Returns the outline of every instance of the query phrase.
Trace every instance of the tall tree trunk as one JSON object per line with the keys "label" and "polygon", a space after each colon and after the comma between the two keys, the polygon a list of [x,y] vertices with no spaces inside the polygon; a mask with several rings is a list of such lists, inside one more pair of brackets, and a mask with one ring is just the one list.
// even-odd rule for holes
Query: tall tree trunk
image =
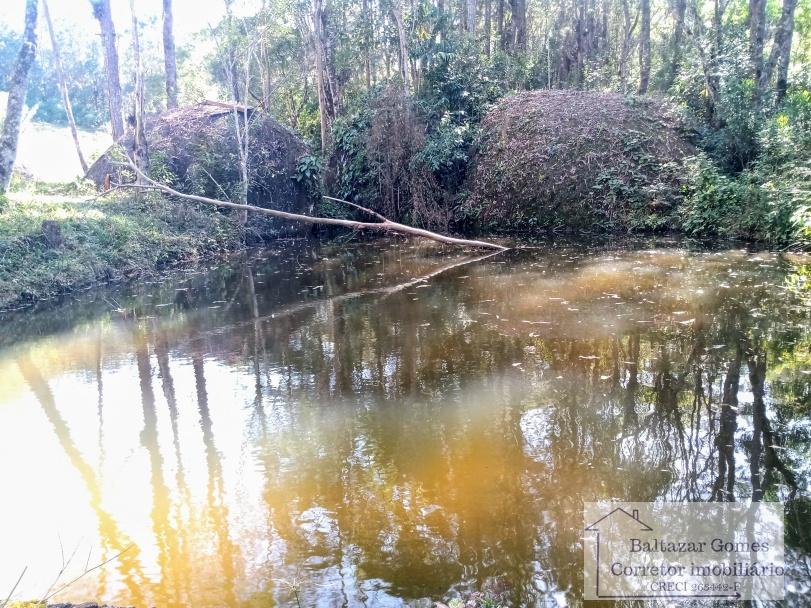
{"label": "tall tree trunk", "polygon": [[122,97],[119,70],[119,63],[116,45],[116,34],[111,11],[110,0],[90,0],[93,9],[93,13],[100,26],[105,68],[112,135],[117,142],[124,134],[124,128],[122,110]]}
{"label": "tall tree trunk", "polygon": [[[232,6],[234,0],[224,0],[226,12],[227,37],[226,58],[227,63],[226,68],[228,72],[226,75],[231,88],[231,93],[234,103],[239,104],[243,99],[240,91],[239,84],[240,80],[238,72],[238,64],[237,53],[234,41],[235,37]],[[248,92],[246,90],[245,95],[247,99]]]}
{"label": "tall tree trunk", "polygon": [[788,84],[788,72],[789,68],[793,33],[793,19],[790,19],[783,43],[783,50],[780,55],[776,86],[776,94],[778,102],[782,100],[786,93]]}
{"label": "tall tree trunk", "polygon": [[526,48],[526,0],[509,0],[511,13],[510,30],[508,34],[508,49],[514,52],[520,52]]}
{"label": "tall tree trunk", "polygon": [[404,95],[408,97],[408,56],[406,42],[404,25],[401,6],[399,0],[395,0],[392,4],[392,13],[397,29],[399,48],[399,67],[402,83]]}
{"label": "tall tree trunk", "polygon": [[60,89],[68,123],[77,153],[78,158],[82,168],[83,174],[87,174],[88,166],[81,149],[78,133],[75,121],[59,50],[47,2],[47,0],[42,0],[43,12],[46,22],[51,43],[55,66],[59,82]]}
{"label": "tall tree trunk", "polygon": [[[766,0],[749,0],[749,11],[748,15],[749,33],[750,71],[755,83],[759,83],[761,78],[763,67],[763,57],[766,27]],[[755,96],[758,92],[756,87]]]}
{"label": "tall tree trunk", "polygon": [[621,5],[623,17],[623,31],[621,48],[619,60],[618,73],[620,86],[620,90],[623,94],[627,93],[628,81],[628,66],[631,54],[631,46],[635,25],[632,21],[629,0],[621,0]]}
{"label": "tall tree trunk", "polygon": [[674,20],[674,26],[673,35],[671,39],[670,62],[665,83],[665,90],[669,89],[673,86],[681,66],[682,49],[684,33],[685,17],[687,5],[687,0],[674,0],[673,4]]}
{"label": "tall tree trunk", "polygon": [[[794,14],[797,0],[784,0],[780,19],[775,32],[771,50],[768,59],[764,65],[758,82],[759,96],[766,92],[778,63],[783,67],[782,61],[785,57],[785,69],[784,80],[787,74],[793,30]],[[783,86],[785,93],[785,82]]]}
{"label": "tall tree trunk", "polygon": [[476,0],[465,0],[466,13],[465,26],[466,31],[471,34],[475,34],[476,14]]}
{"label": "tall tree trunk", "polygon": [[167,107],[170,109],[178,107],[178,97],[177,74],[175,44],[173,30],[173,17],[172,0],[163,0],[162,4],[163,8],[163,42],[166,86],[167,100]]}
{"label": "tall tree trunk", "polygon": [[[445,0],[437,0],[437,6],[440,16],[445,17]],[[439,41],[440,43],[444,42],[445,38],[445,34],[444,33],[446,28],[442,27],[439,31]]]}
{"label": "tall tree trunk", "polygon": [[9,185],[16,156],[23,109],[25,100],[29,72],[35,58],[37,47],[37,40],[36,31],[38,0],[26,0],[25,13],[25,23],[22,43],[16,59],[7,80],[8,96],[6,112],[0,136],[0,194],[5,193]]}
{"label": "tall tree trunk", "polygon": [[651,21],[650,0],[641,0],[641,20],[640,43],[640,75],[639,94],[646,94],[648,90],[649,85],[651,61],[650,32]]}
{"label": "tall tree trunk", "polygon": [[322,0],[313,0],[312,5],[312,47],[315,55],[316,71],[316,78],[318,95],[321,137],[322,152],[326,153],[331,148],[331,129],[333,116],[331,104],[328,99],[328,89],[326,61],[325,36],[323,29],[324,8]]}
{"label": "tall tree trunk", "polygon": [[498,3],[497,8],[497,35],[499,47],[503,51],[506,47],[504,21],[505,13],[504,9],[506,0],[497,0]]}
{"label": "tall tree trunk", "polygon": [[371,58],[370,60],[372,39],[371,32],[372,20],[369,8],[368,0],[362,0],[362,9],[364,33],[363,37],[364,41],[364,68],[367,92],[371,91],[372,84],[371,69]]}
{"label": "tall tree trunk", "polygon": [[[148,175],[148,154],[147,143],[144,130],[145,104],[144,82],[139,35],[139,27],[135,7],[135,0],[130,0],[130,5],[132,21],[132,31],[133,49],[135,64],[135,114],[133,156],[136,165],[141,172]],[[143,178],[138,173],[135,183],[144,184]]]}
{"label": "tall tree trunk", "polygon": [[488,58],[491,54],[492,19],[492,0],[485,0],[484,31],[484,37],[485,53]]}

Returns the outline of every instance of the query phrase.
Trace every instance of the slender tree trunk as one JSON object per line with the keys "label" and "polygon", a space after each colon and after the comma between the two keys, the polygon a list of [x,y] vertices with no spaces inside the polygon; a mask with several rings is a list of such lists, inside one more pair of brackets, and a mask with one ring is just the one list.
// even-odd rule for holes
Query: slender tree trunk
{"label": "slender tree trunk", "polygon": [[726,5],[722,0],[714,0],[711,38],[710,47],[710,60],[706,76],[708,92],[707,98],[708,102],[710,124],[717,128],[721,125],[718,110],[718,106],[721,84],[719,72],[720,68],[721,54],[724,43],[723,24]]}
{"label": "slender tree trunk", "polygon": [[504,20],[505,14],[504,9],[506,0],[498,0],[497,11],[497,35],[499,47],[503,51],[506,47],[506,39],[504,25]]}
{"label": "slender tree trunk", "polygon": [[640,75],[639,94],[645,94],[648,92],[651,62],[650,31],[651,21],[650,0],[641,0],[641,20],[640,43]]}
{"label": "slender tree trunk", "polygon": [[631,44],[633,35],[634,25],[631,19],[631,12],[628,0],[621,0],[621,5],[623,16],[623,31],[622,42],[619,60],[619,66],[618,73],[620,85],[620,90],[623,94],[627,93],[628,81],[628,65],[631,53]]}
{"label": "slender tree trunk", "polygon": [[16,158],[18,142],[29,72],[35,58],[37,47],[37,38],[36,33],[38,0],[27,0],[25,7],[25,23],[22,43],[16,59],[7,80],[8,96],[6,112],[0,135],[0,194],[5,193],[10,182],[13,168]]}
{"label": "slender tree trunk", "polygon": [[[250,118],[248,105],[244,105],[241,110],[234,103],[233,113],[240,165],[241,181],[240,201],[243,205],[247,205],[250,184],[249,179],[250,133]],[[248,48],[245,54],[244,64],[242,65],[244,78],[243,85],[246,92],[251,90],[251,83],[253,54],[252,48]],[[241,226],[246,225],[248,217],[246,208],[238,212],[238,220]]]}
{"label": "slender tree trunk", "polygon": [[[766,25],[766,0],[749,0],[749,11],[748,15],[749,31],[750,69],[755,83],[759,83],[761,78],[763,67],[763,59]],[[754,92],[757,96],[758,91]]]}
{"label": "slender tree trunk", "polygon": [[466,8],[466,21],[465,28],[467,32],[471,34],[475,34],[476,16],[476,0],[466,0],[465,4]]}
{"label": "slender tree trunk", "polygon": [[[443,16],[445,15],[445,0],[437,0],[436,3],[440,15]],[[444,42],[445,37],[444,34],[445,28],[440,28],[439,33],[439,41],[440,43]]]}
{"label": "slender tree trunk", "polygon": [[519,0],[520,27],[517,29],[516,43],[517,49],[524,52],[527,48],[527,0]]}
{"label": "slender tree trunk", "polygon": [[527,33],[526,12],[527,9],[526,0],[510,0],[512,25],[512,47],[515,52],[520,52],[526,49],[526,37]]}
{"label": "slender tree trunk", "polygon": [[781,14],[779,22],[775,32],[771,50],[767,61],[763,66],[762,72],[758,84],[760,96],[767,90],[775,70],[779,62],[782,68],[782,59],[786,57],[785,68],[787,74],[793,30],[794,14],[797,0],[784,0]]}
{"label": "slender tree trunk", "polygon": [[674,18],[674,26],[673,35],[671,39],[671,52],[670,63],[665,84],[665,90],[669,89],[673,86],[681,66],[682,52],[684,33],[685,17],[687,5],[687,0],[674,0],[673,6]]}
{"label": "slender tree trunk", "polygon": [[776,90],[777,102],[781,101],[787,92],[788,82],[788,72],[790,64],[790,60],[793,32],[793,26],[794,22],[792,18],[788,24],[786,35],[783,41],[783,49],[780,55],[776,86]]}
{"label": "slender tree trunk", "polygon": [[163,8],[163,40],[167,103],[169,109],[176,108],[178,104],[177,69],[176,64],[176,56],[173,29],[173,17],[172,0],[163,0],[162,4]]}
{"label": "slender tree trunk", "polygon": [[[227,77],[231,87],[231,93],[234,103],[240,104],[243,98],[239,88],[239,77],[237,63],[237,53],[234,39],[235,37],[232,6],[234,0],[224,0],[226,12],[227,38],[226,57],[227,64],[226,69],[228,72]],[[246,90],[245,94],[246,100],[248,92]]]}
{"label": "slender tree trunk", "polygon": [[402,83],[404,95],[408,97],[408,72],[407,68],[408,56],[402,10],[399,0],[395,0],[392,4],[392,15],[395,21],[397,29],[399,45],[399,67]]}
{"label": "slender tree trunk", "polygon": [[110,0],[90,0],[93,9],[93,13],[100,26],[105,68],[110,116],[113,139],[117,141],[124,135],[124,129],[122,109],[122,97],[119,70],[119,63],[116,45],[116,34],[111,11]]}
{"label": "slender tree trunk", "polygon": [[[130,5],[132,20],[132,29],[133,49],[135,64],[135,117],[133,153],[136,165],[143,174],[148,174],[148,151],[144,128],[145,104],[144,82],[139,33],[139,27],[135,7],[135,0],[130,0]],[[144,184],[143,179],[138,175],[135,183]]]}
{"label": "slender tree trunk", "polygon": [[66,115],[71,133],[76,149],[78,158],[82,168],[83,174],[87,174],[88,166],[81,149],[78,133],[75,121],[66,81],[58,46],[48,6],[47,0],[42,0],[43,12],[47,26],[54,58],[54,62],[57,74],[64,107],[65,107]]}
{"label": "slender tree trunk", "polygon": [[326,56],[323,27],[323,5],[322,0],[313,0],[312,20],[313,24],[312,38],[316,67],[316,76],[318,95],[321,138],[322,152],[326,153],[331,147],[332,110],[328,101],[326,69]]}
{"label": "slender tree trunk", "polygon": [[485,53],[488,58],[491,54],[492,18],[492,0],[485,0],[484,11],[485,9],[484,22],[484,39]]}
{"label": "slender tree trunk", "polygon": [[371,43],[372,45],[371,34],[372,20],[369,8],[368,0],[362,0],[362,12],[364,23],[363,25],[364,29],[364,67],[367,92],[371,91],[372,84],[371,67],[371,62],[370,58],[371,52]]}

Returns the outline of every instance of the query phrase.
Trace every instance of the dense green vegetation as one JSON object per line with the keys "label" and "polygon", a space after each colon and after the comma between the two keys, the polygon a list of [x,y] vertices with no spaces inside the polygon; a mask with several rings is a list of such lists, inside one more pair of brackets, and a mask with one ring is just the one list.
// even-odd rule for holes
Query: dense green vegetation
{"label": "dense green vegetation", "polygon": [[28,192],[12,196],[0,218],[0,309],[53,297],[101,282],[148,277],[168,268],[197,263],[243,246],[247,235],[248,243],[257,243],[259,234],[272,234],[267,222],[262,218],[253,218],[244,232],[231,215],[220,213],[208,207],[173,203],[156,196],[86,199],[67,196],[64,192],[56,197]]}
{"label": "dense green vegetation", "polygon": [[[254,7],[230,1],[211,27],[177,45],[177,80],[180,106],[215,97],[268,112],[301,139],[288,145],[283,169],[271,168],[274,179],[292,179],[323,192],[362,204],[397,220],[441,231],[546,235],[546,231],[603,232],[680,232],[694,237],[753,240],[781,250],[811,248],[811,10],[793,0],[613,0],[567,3],[542,0],[416,0],[268,0]],[[157,202],[129,204],[127,199],[86,205],[30,202],[18,194],[12,203],[0,198],[6,289],[33,298],[101,278],[133,274],[253,240],[271,224],[250,223],[240,239],[238,226],[217,213],[150,212],[173,208]],[[202,157],[184,153],[182,177],[170,170],[178,156],[155,144],[148,165],[154,177],[194,191],[260,205],[279,204],[279,195],[239,182],[243,163],[251,180],[276,141],[257,130],[247,145],[237,119],[235,133],[222,135]],[[119,52],[113,72],[121,76],[121,112],[129,118],[128,147],[146,114],[172,106],[158,16],[133,16],[142,37],[136,53],[132,24],[116,22]],[[95,128],[109,124],[113,109],[102,18],[106,0],[88,2],[102,29],[102,38],[65,20],[56,22],[56,37],[78,127]],[[36,61],[27,79],[27,104],[36,120],[61,124],[66,118],[52,46],[41,37]],[[0,86],[8,87],[21,33],[0,23]],[[59,253],[40,245],[41,221],[52,216],[62,227],[68,245]],[[180,115],[159,134],[171,138],[184,128],[199,139],[202,132]],[[353,210],[328,202],[304,212],[347,216]],[[582,91],[585,97],[530,94],[547,90]],[[16,272],[32,268],[30,284],[19,284]],[[57,274],[56,285],[46,288],[46,277]]]}
{"label": "dense green vegetation", "polygon": [[[213,79],[227,91],[229,54],[254,43],[262,58],[252,65],[258,80],[276,85],[252,97],[320,149],[326,187],[332,193],[421,225],[443,229],[469,229],[471,174],[481,147],[483,118],[506,98],[525,90],[566,89],[616,92],[625,96],[629,107],[646,108],[645,94],[662,98],[679,114],[682,133],[699,151],[693,160],[673,169],[682,179],[679,203],[620,223],[588,214],[583,230],[678,230],[692,235],[757,240],[778,248],[809,246],[810,96],[808,64],[810,15],[807,7],[791,1],[680,2],[611,0],[600,3],[474,1],[453,3],[338,0],[313,4],[278,0],[237,27],[225,19],[219,29],[223,42],[207,61]],[[529,232],[538,224],[486,225],[486,229]],[[623,195],[608,172],[603,179],[609,198]],[[301,54],[311,60],[299,66],[293,59]],[[606,128],[615,127],[610,116],[600,118]],[[653,165],[666,163],[667,158],[653,158]],[[503,158],[508,165],[522,158]],[[644,173],[644,159],[635,161]],[[622,115],[614,121],[625,128]]]}

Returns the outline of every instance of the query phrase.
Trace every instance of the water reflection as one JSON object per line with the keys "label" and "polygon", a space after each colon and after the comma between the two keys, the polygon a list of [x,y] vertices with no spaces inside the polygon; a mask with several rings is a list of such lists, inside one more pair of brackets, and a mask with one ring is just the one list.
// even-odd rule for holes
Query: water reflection
{"label": "water reflection", "polygon": [[[809,393],[811,389],[808,266],[776,255],[742,252],[690,253],[680,249],[613,250],[560,247],[471,258],[454,251],[395,243],[329,248],[294,242],[218,269],[85,296],[80,303],[3,319],[6,348],[0,355],[0,449],[5,462],[17,462],[0,473],[0,485],[26,496],[70,496],[70,500],[42,500],[33,508],[11,501],[0,527],[5,542],[34,549],[0,556],[0,589],[27,563],[32,569],[23,593],[34,598],[50,576],[58,538],[90,548],[96,562],[128,548],[119,559],[64,592],[64,599],[95,599],[135,606],[395,605],[485,588],[502,593],[510,605],[578,605],[582,583],[582,502],[600,499],[700,501],[785,500],[793,605],[809,590]],[[19,458],[38,445],[37,458]]]}

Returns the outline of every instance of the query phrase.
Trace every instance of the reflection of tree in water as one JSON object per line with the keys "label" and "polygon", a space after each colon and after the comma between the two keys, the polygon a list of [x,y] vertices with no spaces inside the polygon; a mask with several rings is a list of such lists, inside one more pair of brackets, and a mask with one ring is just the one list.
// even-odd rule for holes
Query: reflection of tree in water
{"label": "reflection of tree in water", "polygon": [[[581,501],[609,497],[628,500],[723,500],[737,492],[735,457],[741,448],[736,422],[745,352],[729,329],[729,310],[706,310],[690,325],[670,324],[592,340],[558,338],[541,340],[462,323],[459,307],[449,311],[444,302],[466,301],[458,284],[439,283],[423,293],[416,289],[388,298],[385,306],[360,300],[303,310],[270,326],[264,342],[269,362],[282,377],[278,402],[288,404],[283,417],[269,423],[270,437],[287,439],[268,449],[268,434],[261,438],[269,462],[293,461],[299,464],[287,474],[269,463],[266,496],[275,534],[286,542],[288,567],[311,560],[343,570],[348,546],[365,579],[385,579],[391,592],[409,597],[437,594],[465,579],[475,588],[500,575],[510,580],[517,605],[538,594],[535,570],[555,572],[546,581],[557,588],[577,588],[580,539],[578,528]],[[545,454],[539,463],[527,458],[522,416],[533,399],[546,403]],[[460,396],[479,381],[490,385],[496,405],[480,417],[468,414]],[[536,365],[545,368],[541,381],[532,375],[530,395],[514,399],[510,368],[518,362],[526,373]],[[754,379],[756,420],[771,427]],[[292,406],[303,399],[320,403],[316,412]],[[754,468],[780,468],[779,460],[765,459]],[[752,299],[735,307],[752,306],[762,294],[754,294]],[[375,402],[384,394],[391,404]]]}
{"label": "reflection of tree in water", "polygon": [[53,428],[58,440],[68,459],[83,481],[90,498],[90,505],[97,518],[100,538],[104,555],[119,555],[115,562],[133,603],[140,604],[144,603],[144,591],[146,581],[139,559],[140,551],[119,528],[114,518],[104,509],[100,483],[96,474],[92,467],[86,460],[72,439],[69,428],[59,412],[51,389],[30,356],[22,356],[17,361],[19,369],[35,396],[49,422]]}
{"label": "reflection of tree in water", "polygon": [[208,484],[207,495],[207,517],[216,536],[217,548],[222,574],[222,604],[229,607],[236,605],[235,581],[238,555],[238,551],[231,538],[228,520],[228,509],[226,502],[221,458],[215,444],[212,422],[209,409],[203,354],[203,342],[193,331],[192,338],[191,352],[199,420],[205,451]]}
{"label": "reflection of tree in water", "polygon": [[[144,423],[140,436],[141,443],[148,455],[150,466],[150,482],[152,493],[152,502],[151,517],[155,541],[158,549],[158,563],[161,579],[154,589],[154,598],[159,605],[174,606],[182,606],[189,597],[189,575],[188,568],[189,560],[182,541],[182,533],[171,522],[171,514],[172,503],[170,493],[163,476],[163,460],[158,439],[156,402],[152,381],[152,371],[146,333],[144,329],[140,328],[134,332],[135,353],[138,372]],[[173,384],[167,368],[158,363],[164,378],[164,389],[173,398]],[[174,417],[173,404],[170,400],[170,417]],[[163,359],[163,354],[158,357],[159,362]],[[173,421],[173,431],[177,423]]]}
{"label": "reflection of tree in water", "polygon": [[[579,599],[582,582],[582,502],[599,499],[700,501],[774,497],[802,482],[784,448],[800,439],[783,431],[794,411],[769,400],[769,372],[784,346],[807,335],[807,310],[786,311],[779,327],[773,317],[753,313],[777,308],[781,294],[747,283],[730,295],[720,288],[694,305],[689,296],[660,297],[662,279],[649,274],[630,286],[598,283],[599,276],[586,275],[583,301],[599,307],[581,320],[565,308],[552,308],[544,297],[521,308],[519,283],[546,280],[542,272],[557,272],[551,260],[526,276],[491,260],[469,265],[450,264],[426,286],[407,271],[399,275],[363,259],[314,262],[304,254],[284,265],[242,266],[237,277],[219,278],[214,288],[223,311],[219,325],[188,306],[188,320],[173,335],[157,326],[136,350],[146,422],[142,439],[153,470],[153,532],[160,538],[171,508],[157,499],[167,489],[160,470],[148,349],[154,349],[169,411],[180,495],[187,494],[176,421],[185,399],[195,406],[205,453],[208,534],[214,537],[222,604],[233,605],[240,595],[237,572],[246,556],[229,527],[229,500],[209,406],[206,367],[208,357],[238,368],[254,381],[246,439],[262,471],[266,535],[260,595],[272,602],[290,600],[282,582],[302,577],[302,603],[355,604],[381,590],[405,598],[442,597],[449,589],[464,590],[508,584],[511,604],[524,605],[557,590]],[[192,397],[175,395],[169,355],[189,356],[196,386]],[[615,299],[626,299],[631,318],[609,328],[600,315],[616,312]],[[800,503],[789,536],[800,544],[809,509]],[[176,547],[165,546],[163,560],[188,559],[182,534]],[[791,385],[792,395],[801,395],[804,387]],[[163,575],[177,579],[168,563]]]}

